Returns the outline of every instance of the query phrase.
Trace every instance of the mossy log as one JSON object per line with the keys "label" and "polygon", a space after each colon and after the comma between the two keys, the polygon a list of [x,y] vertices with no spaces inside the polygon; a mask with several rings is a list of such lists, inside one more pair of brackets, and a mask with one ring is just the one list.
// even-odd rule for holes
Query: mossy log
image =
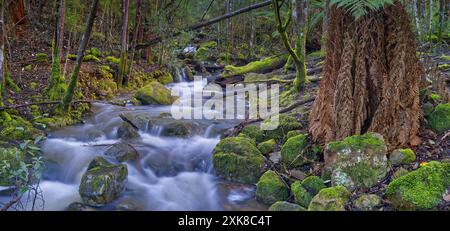
{"label": "mossy log", "polygon": [[226,66],[223,75],[221,76],[225,78],[229,77],[241,75],[249,73],[267,73],[272,71],[283,67],[287,61],[289,56],[288,54],[282,54],[284,55],[280,55],[271,57],[258,61],[252,62],[244,66],[239,67],[231,66],[233,65]]}

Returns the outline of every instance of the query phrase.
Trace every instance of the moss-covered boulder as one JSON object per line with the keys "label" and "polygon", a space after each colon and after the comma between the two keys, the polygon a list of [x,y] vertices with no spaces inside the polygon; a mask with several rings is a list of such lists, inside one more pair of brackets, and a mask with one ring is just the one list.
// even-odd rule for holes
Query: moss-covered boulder
{"label": "moss-covered boulder", "polygon": [[436,132],[438,133],[442,133],[449,130],[450,128],[450,103],[446,103],[448,104],[441,104],[437,106],[434,110],[428,117],[428,123],[431,129]]}
{"label": "moss-covered boulder", "polygon": [[110,163],[102,157],[98,157],[89,164],[87,172],[83,175],[79,189],[79,193],[84,203],[91,206],[97,207],[102,206],[113,201],[124,191],[128,173],[127,166],[123,164],[115,165]]}
{"label": "moss-covered boulder", "polygon": [[257,146],[259,150],[260,150],[263,155],[267,155],[272,152],[273,152],[276,146],[276,140],[272,139],[258,144]]}
{"label": "moss-covered boulder", "polygon": [[417,170],[409,173],[394,180],[388,185],[386,192],[386,196],[395,207],[399,210],[432,210],[437,207],[442,200],[442,196],[450,185],[450,163],[431,162],[424,166],[423,166]]}
{"label": "moss-covered boulder", "polygon": [[290,131],[287,133],[287,137],[286,138],[288,139],[302,134],[303,132],[299,130],[293,130],[295,131]]}
{"label": "moss-covered boulder", "polygon": [[241,137],[232,137],[230,138],[226,138],[220,141],[213,151],[213,164],[217,174],[225,178],[234,182],[251,184],[256,183],[263,173],[265,166],[265,159],[261,153],[254,144],[254,142],[250,139]]}
{"label": "moss-covered boulder", "polygon": [[117,133],[117,138],[119,138],[125,140],[135,139],[140,137],[138,131],[129,124],[125,122],[123,122],[121,126],[118,128]]}
{"label": "moss-covered boulder", "polygon": [[411,149],[396,149],[398,150],[394,150],[389,157],[390,162],[394,165],[407,164],[414,162],[416,160],[416,156],[413,150]]}
{"label": "moss-covered boulder", "polygon": [[175,121],[164,125],[164,129],[162,131],[161,135],[165,136],[184,137],[189,137],[196,133],[198,134],[201,130],[199,124],[194,122],[180,121]]}
{"label": "moss-covered boulder", "polygon": [[268,211],[305,211],[307,210],[299,205],[285,201],[279,201],[277,202],[276,202],[272,205],[269,207]]}
{"label": "moss-covered boulder", "polygon": [[285,63],[286,63],[289,56],[289,55],[285,54],[285,55],[276,56],[267,58],[259,61],[252,62],[244,66],[242,66],[238,67],[229,65],[230,66],[226,66],[223,75],[223,77],[229,77],[239,75],[243,75],[247,73],[266,73],[279,68],[283,67]]}
{"label": "moss-covered boulder", "polygon": [[0,186],[9,186],[13,184],[15,182],[11,182],[10,176],[11,172],[10,171],[16,170],[19,168],[20,162],[24,160],[25,156],[23,152],[20,150],[16,148],[0,148],[0,166],[5,166],[2,164],[7,163],[10,167],[7,169],[0,168]]}
{"label": "moss-covered boulder", "polygon": [[285,144],[282,146],[281,153],[281,162],[289,167],[296,167],[304,165],[309,163],[315,159],[315,157],[312,152],[310,152],[307,148],[308,139],[306,135],[298,135],[287,140]]}
{"label": "moss-covered boulder", "polygon": [[105,153],[106,156],[110,156],[117,160],[119,162],[124,162],[137,160],[139,158],[139,154],[135,148],[129,144],[124,142],[120,142],[113,145],[106,150]]}
{"label": "moss-covered boulder", "polygon": [[241,134],[244,134],[253,139],[258,143],[265,141],[265,136],[264,131],[261,130],[259,126],[255,125],[249,125],[242,129]]}
{"label": "moss-covered boulder", "polygon": [[176,97],[172,96],[170,90],[160,83],[158,82],[150,82],[144,87],[138,90],[133,97],[135,99],[143,105],[159,104],[160,105],[169,105],[173,103],[176,99]]}
{"label": "moss-covered boulder", "polygon": [[320,178],[316,176],[311,176],[306,178],[302,181],[298,181],[294,182],[291,186],[291,190],[294,197],[296,203],[304,207],[308,207],[313,197],[319,193],[319,191],[326,187],[323,180]]}
{"label": "moss-covered boulder", "polygon": [[289,189],[285,182],[273,171],[269,170],[261,176],[256,186],[256,196],[257,200],[266,204],[270,205],[278,201],[283,201],[288,199],[289,195]]}
{"label": "moss-covered boulder", "polygon": [[334,142],[327,145],[325,152],[326,158],[330,161],[329,165],[332,169],[331,179],[333,186],[340,185],[347,187],[350,190],[361,188],[369,188],[375,185],[385,178],[388,170],[387,149],[383,138],[381,135],[374,133],[369,133],[364,135],[357,135],[348,137],[342,141]]}
{"label": "moss-covered boulder", "polygon": [[349,201],[351,194],[345,187],[341,186],[337,186],[335,187],[322,189],[312,200],[308,208],[309,211],[345,211],[345,206]]}
{"label": "moss-covered boulder", "polygon": [[[265,120],[262,125],[264,127],[275,127],[275,129],[271,130],[265,130],[265,139],[275,139],[280,142],[283,143],[287,140],[287,136],[288,132],[295,130],[301,129],[302,128],[302,124],[298,122],[298,120],[294,117],[282,114],[280,114],[273,121],[270,118]],[[276,120],[278,124],[273,124]]]}
{"label": "moss-covered boulder", "polygon": [[373,194],[361,194],[354,202],[354,209],[357,211],[376,211],[380,210],[381,206],[382,206],[381,202],[382,202],[381,198],[377,195]]}

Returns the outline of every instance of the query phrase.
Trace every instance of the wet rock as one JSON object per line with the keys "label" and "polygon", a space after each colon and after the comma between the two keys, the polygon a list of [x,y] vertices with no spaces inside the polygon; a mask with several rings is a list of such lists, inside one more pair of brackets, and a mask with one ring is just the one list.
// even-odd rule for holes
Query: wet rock
{"label": "wet rock", "polygon": [[159,82],[150,82],[144,87],[138,90],[133,97],[135,103],[137,100],[142,105],[150,105],[154,104],[161,105],[169,105],[173,103],[176,99],[175,97],[171,95],[171,91]]}
{"label": "wet rock", "polygon": [[278,123],[274,121],[273,122],[270,118],[265,120],[262,125],[263,127],[267,128],[272,127],[276,129],[272,130],[266,130],[265,133],[265,139],[275,139],[283,143],[287,140],[287,133],[290,131],[297,130],[302,128],[302,124],[298,122],[296,118],[282,114],[281,113],[278,117]]}
{"label": "wet rock", "polygon": [[354,202],[354,206],[355,210],[360,211],[379,211],[382,205],[381,206],[381,202],[382,202],[380,197],[374,194],[363,194],[357,198]]}
{"label": "wet rock", "polygon": [[410,172],[404,168],[399,168],[398,170],[394,172],[393,177],[393,179],[396,179],[403,176],[408,174]]}
{"label": "wet rock", "polygon": [[198,134],[201,130],[199,125],[196,123],[184,121],[175,121],[165,125],[161,135],[165,136],[176,137],[184,137],[182,138],[190,137],[194,134]]}
{"label": "wet rock", "polygon": [[294,182],[291,186],[291,190],[294,197],[296,203],[304,207],[308,207],[313,197],[318,194],[320,190],[321,190],[327,187],[326,186],[321,178],[320,178],[316,176],[311,176],[306,178],[302,181],[298,181]]}
{"label": "wet rock", "polygon": [[269,170],[261,176],[257,184],[256,196],[257,200],[269,205],[274,203],[278,201],[283,201],[288,199],[289,195],[289,188],[279,176],[273,171]]}
{"label": "wet rock", "polygon": [[120,142],[113,145],[106,150],[105,153],[106,156],[110,156],[114,158],[119,162],[124,162],[137,160],[139,158],[139,154],[135,148],[129,144],[124,142]]}
{"label": "wet rock", "polygon": [[89,164],[87,172],[83,175],[79,189],[79,193],[84,203],[90,206],[99,207],[104,205],[113,201],[124,191],[128,173],[127,166],[123,164],[115,165],[110,163],[102,157],[98,157]]}
{"label": "wet rock", "polygon": [[141,211],[143,210],[139,204],[131,199],[129,198],[128,198],[121,201],[115,206],[115,210],[118,211]]}
{"label": "wet rock", "polygon": [[287,134],[287,139],[303,134],[303,132],[299,130],[294,130],[296,131],[289,131]]}
{"label": "wet rock", "polygon": [[87,137],[89,141],[93,141],[98,139],[106,135],[105,134],[103,131],[96,129],[92,129],[87,132]]}
{"label": "wet rock", "polygon": [[407,164],[414,162],[416,160],[416,156],[413,150],[409,149],[397,149],[396,151],[395,149],[389,157],[390,162],[394,165]]}
{"label": "wet rock", "polygon": [[252,139],[256,141],[255,142],[259,143],[265,141],[265,136],[264,131],[261,130],[259,126],[255,125],[249,125],[244,128],[240,134],[243,134]]}
{"label": "wet rock", "polygon": [[81,212],[92,211],[97,211],[96,209],[85,204],[79,202],[75,202],[71,204],[64,210],[67,211]]}
{"label": "wet rock", "polygon": [[389,184],[386,191],[386,195],[390,202],[399,210],[433,210],[441,203],[443,195],[450,185],[450,163],[441,163],[433,161],[424,166],[420,167],[420,168],[394,180]]}
{"label": "wet rock", "polygon": [[312,200],[308,208],[309,211],[345,211],[345,206],[348,202],[350,198],[351,194],[345,187],[341,186],[337,186],[335,187],[322,189]]}
{"label": "wet rock", "polygon": [[387,175],[388,167],[388,163],[386,155],[387,151],[387,148],[381,135],[374,133],[369,133],[364,135],[357,135],[349,137],[341,141],[331,143],[326,146],[325,155],[328,166],[330,166],[332,170],[331,179],[333,186],[340,185],[347,187],[349,190],[353,190],[361,188],[369,188],[377,184]]}
{"label": "wet rock", "polygon": [[298,167],[303,165],[309,163],[315,159],[314,155],[306,149],[307,145],[307,135],[298,135],[287,140],[285,144],[282,146],[281,153],[281,162],[288,167]]}
{"label": "wet rock", "polygon": [[271,140],[266,141],[258,144],[258,148],[264,156],[270,153],[275,149],[276,145],[276,141],[275,139],[271,139]]}
{"label": "wet rock", "polygon": [[284,201],[279,201],[275,203],[267,210],[270,211],[305,211],[307,210],[299,205]]}
{"label": "wet rock", "polygon": [[265,159],[261,153],[250,139],[239,137],[224,138],[215,148],[213,154],[213,163],[217,174],[234,182],[243,183],[250,183],[248,184],[256,183],[264,171],[265,165]]}
{"label": "wet rock", "polygon": [[121,126],[118,128],[117,133],[117,138],[119,138],[125,140],[129,140],[139,138],[140,136],[137,130],[127,123],[125,122],[123,122]]}
{"label": "wet rock", "polygon": [[281,157],[281,153],[279,152],[273,152],[275,153],[270,153],[269,155],[269,159],[272,163],[276,164],[280,163]]}

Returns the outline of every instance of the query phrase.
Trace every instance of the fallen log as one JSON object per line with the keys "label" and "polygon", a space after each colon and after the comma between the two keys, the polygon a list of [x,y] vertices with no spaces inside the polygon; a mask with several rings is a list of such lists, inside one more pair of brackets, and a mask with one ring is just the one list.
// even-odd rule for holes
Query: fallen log
{"label": "fallen log", "polygon": [[222,77],[226,78],[235,76],[239,75],[243,75],[249,73],[268,73],[272,71],[283,67],[287,61],[289,56],[288,54],[283,54],[281,55],[275,56],[267,58],[262,60],[249,63],[247,65],[238,67],[230,65],[225,67],[224,74],[223,72]]}
{"label": "fallen log", "polygon": [[[39,102],[23,104],[19,105],[15,105],[0,107],[0,111],[11,109],[16,109],[33,106],[36,105],[54,105],[59,104],[62,102],[60,101],[50,101],[48,102]],[[113,105],[120,106],[124,107],[126,105],[114,102],[106,101],[86,100],[77,100],[79,101],[74,101],[70,104],[89,103],[89,104],[96,103],[109,104]]]}

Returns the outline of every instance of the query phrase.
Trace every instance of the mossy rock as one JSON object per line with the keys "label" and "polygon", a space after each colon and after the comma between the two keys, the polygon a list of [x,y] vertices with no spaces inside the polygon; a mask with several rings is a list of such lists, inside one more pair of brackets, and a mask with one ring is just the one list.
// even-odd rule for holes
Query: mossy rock
{"label": "mossy rock", "polygon": [[444,71],[446,71],[450,69],[450,64],[441,64],[439,65],[438,66],[439,70]]}
{"label": "mossy rock", "polygon": [[287,140],[287,136],[288,132],[295,130],[301,129],[302,128],[302,124],[297,121],[297,119],[291,116],[281,114],[277,116],[275,117],[278,117],[273,120],[269,118],[265,120],[261,126],[264,128],[275,128],[271,130],[265,130],[265,139],[275,139],[280,142],[283,143]]}
{"label": "mossy rock", "polygon": [[247,73],[266,73],[279,68],[283,67],[286,62],[287,62],[289,55],[286,54],[284,55],[270,57],[259,61],[252,62],[244,66],[237,67],[232,65],[226,66],[223,73],[223,77],[228,77],[240,75],[243,75]]}
{"label": "mossy rock", "polygon": [[446,55],[443,55],[439,58],[445,61],[450,61],[450,56]]}
{"label": "mossy rock", "polygon": [[195,55],[195,58],[201,61],[206,61],[208,58],[208,51],[209,49],[205,47],[200,47],[197,51]]}
{"label": "mossy rock", "polygon": [[389,158],[390,162],[394,165],[407,164],[414,162],[416,160],[416,156],[413,150],[411,149],[397,149],[392,152]]}
{"label": "mossy rock", "polygon": [[263,155],[267,155],[274,151],[275,148],[277,143],[276,144],[276,140],[272,139],[258,144],[258,148],[261,152]]}
{"label": "mossy rock", "polygon": [[393,175],[393,179],[396,179],[408,174],[410,172],[404,168],[400,167],[402,168],[400,168],[396,171],[395,171]]}
{"label": "mossy rock", "polygon": [[123,122],[121,126],[118,128],[117,133],[117,138],[119,138],[125,140],[129,140],[139,138],[140,136],[137,130],[134,128],[129,124],[125,122]]}
{"label": "mossy rock", "polygon": [[347,187],[349,190],[353,190],[361,188],[370,188],[386,177],[388,169],[387,150],[383,137],[379,134],[373,133],[369,133],[364,135],[357,135],[345,138],[343,141],[329,143],[326,147],[325,154],[328,160],[333,160],[329,164],[332,168],[332,174],[331,178],[333,186],[340,185]]}
{"label": "mossy rock", "polygon": [[279,176],[273,171],[269,170],[261,176],[256,186],[256,196],[257,200],[266,204],[270,205],[278,201],[283,201],[288,199],[289,195],[289,188]]}
{"label": "mossy rock", "polygon": [[41,63],[47,63],[48,61],[48,55],[45,53],[37,53],[36,56],[36,62]]}
{"label": "mossy rock", "polygon": [[302,181],[298,181],[294,182],[291,186],[291,190],[295,200],[297,204],[298,204],[304,207],[308,207],[313,197],[319,193],[322,189],[326,188],[324,181],[320,178],[316,176],[309,176]]}
{"label": "mossy rock", "polygon": [[433,161],[415,171],[411,172],[392,181],[388,186],[386,191],[386,195],[390,202],[399,210],[409,210],[413,211],[418,210],[434,210],[442,201],[442,196],[450,185],[450,163],[441,163]]}
{"label": "mossy rock", "polygon": [[341,186],[335,186],[337,187],[326,188],[321,190],[312,200],[308,208],[309,211],[345,211],[345,206],[349,201],[351,194],[345,187]]}
{"label": "mossy rock", "polygon": [[256,183],[264,171],[265,165],[265,159],[261,153],[254,144],[255,143],[251,139],[239,137],[233,137],[229,138],[226,138],[220,141],[213,151],[213,164],[217,174],[229,180],[234,182],[251,184]]}
{"label": "mossy rock", "polygon": [[268,210],[269,211],[275,211],[279,212],[284,211],[305,211],[307,210],[299,205],[285,201],[277,201],[279,202],[275,202],[273,205],[272,204]]}
{"label": "mossy rock", "polygon": [[296,131],[289,131],[287,134],[287,139],[303,134],[303,132],[299,130],[294,130]]}
{"label": "mossy rock", "polygon": [[39,131],[35,129],[31,123],[21,117],[7,114],[8,113],[3,113],[3,116],[0,116],[0,140],[7,141],[31,140],[35,134],[39,134]]}
{"label": "mossy rock", "polygon": [[259,126],[255,125],[249,125],[242,129],[241,134],[245,134],[246,135],[250,138],[255,140],[255,142],[260,143],[264,141],[265,141],[265,136],[264,131],[261,130]]}
{"label": "mossy rock", "polygon": [[93,55],[89,54],[90,55],[86,55],[83,57],[83,61],[86,62],[100,62],[100,59],[97,57]]}
{"label": "mossy rock", "polygon": [[135,99],[141,103],[143,105],[159,104],[160,105],[169,105],[173,103],[176,99],[176,97],[172,96],[170,90],[160,83],[158,82],[150,82],[144,87],[138,90],[133,97]]}
{"label": "mossy rock", "polygon": [[79,193],[84,203],[90,206],[98,207],[103,206],[117,199],[123,191],[124,191],[128,173],[127,166],[123,164],[115,165],[110,163],[102,157],[96,157],[89,165],[87,172],[83,175],[79,189]]}
{"label": "mossy rock", "polygon": [[382,206],[381,202],[382,202],[381,198],[377,195],[373,194],[361,194],[354,202],[354,207],[356,211],[379,211]]}
{"label": "mossy rock", "polygon": [[120,59],[112,56],[107,56],[106,59],[107,62],[118,65],[120,63]]}
{"label": "mossy rock", "polygon": [[[0,148],[0,162],[1,166],[5,162],[9,164],[11,170],[17,170],[20,166],[20,162],[24,160],[25,156],[23,152],[17,148]],[[9,179],[10,175],[10,172],[6,172],[5,173],[3,169],[0,169],[0,186],[9,186],[15,183]]]}
{"label": "mossy rock", "polygon": [[316,158],[307,150],[308,138],[306,135],[298,135],[287,140],[285,144],[282,146],[281,153],[281,162],[289,167],[298,167],[312,162]]}
{"label": "mossy rock", "polygon": [[183,138],[190,137],[196,133],[200,133],[200,127],[198,123],[185,121],[176,121],[170,123],[166,125],[164,125],[164,128],[161,134],[162,136],[177,137],[185,137]]}
{"label": "mossy rock", "polygon": [[450,103],[446,103],[448,104],[441,104],[437,106],[434,110],[428,117],[428,123],[431,129],[436,132],[438,133],[442,133],[449,130],[450,128]]}

